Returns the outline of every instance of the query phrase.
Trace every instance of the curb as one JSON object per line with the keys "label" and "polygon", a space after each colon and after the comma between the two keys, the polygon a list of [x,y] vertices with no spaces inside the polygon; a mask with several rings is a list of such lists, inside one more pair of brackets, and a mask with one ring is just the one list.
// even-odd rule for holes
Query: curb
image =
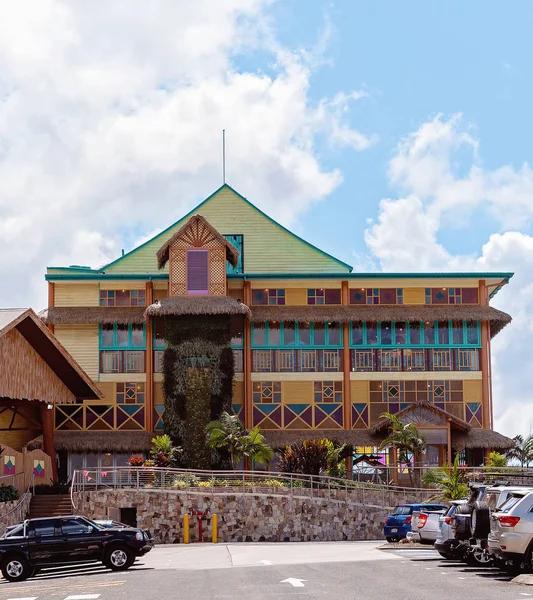
{"label": "curb", "polygon": [[533,575],[529,574],[521,574],[511,580],[511,583],[522,585],[527,585],[532,586],[533,584]]}

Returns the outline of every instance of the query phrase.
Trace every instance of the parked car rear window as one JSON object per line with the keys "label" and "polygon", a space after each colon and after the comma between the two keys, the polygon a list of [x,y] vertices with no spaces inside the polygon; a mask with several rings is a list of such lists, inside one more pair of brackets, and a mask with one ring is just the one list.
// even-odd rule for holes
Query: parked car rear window
{"label": "parked car rear window", "polygon": [[507,500],[503,505],[498,508],[498,512],[503,512],[505,513],[510,511],[524,496],[520,495],[521,496],[514,496],[514,495],[507,499]]}
{"label": "parked car rear window", "polygon": [[412,507],[408,506],[396,506],[392,514],[395,515],[410,515],[412,511]]}

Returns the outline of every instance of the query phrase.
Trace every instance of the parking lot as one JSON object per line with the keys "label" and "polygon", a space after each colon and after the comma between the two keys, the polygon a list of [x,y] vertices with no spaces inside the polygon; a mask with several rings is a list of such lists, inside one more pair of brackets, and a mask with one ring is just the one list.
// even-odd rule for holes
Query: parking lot
{"label": "parking lot", "polygon": [[45,570],[37,576],[19,584],[0,583],[0,600],[114,600],[175,598],[198,599],[202,598],[227,599],[241,596],[251,600],[267,598],[334,598],[340,600],[382,600],[386,597],[415,600],[446,600],[468,597],[490,600],[522,600],[533,595],[533,587],[511,584],[511,577],[493,568],[473,568],[459,562],[442,560],[431,548],[381,550],[382,542],[331,543],[180,545],[159,546],[136,563],[129,571],[114,573],[99,565],[83,565]]}

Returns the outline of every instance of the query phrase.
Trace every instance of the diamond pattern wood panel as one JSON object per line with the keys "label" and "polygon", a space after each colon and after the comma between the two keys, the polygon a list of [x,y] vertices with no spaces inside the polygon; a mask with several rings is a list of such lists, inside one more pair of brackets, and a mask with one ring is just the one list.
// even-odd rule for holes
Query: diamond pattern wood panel
{"label": "diamond pattern wood panel", "polygon": [[174,296],[187,295],[187,280],[186,253],[187,249],[209,249],[209,295],[226,295],[226,248],[204,225],[201,221],[194,220],[179,238],[171,245],[169,256],[169,294]]}

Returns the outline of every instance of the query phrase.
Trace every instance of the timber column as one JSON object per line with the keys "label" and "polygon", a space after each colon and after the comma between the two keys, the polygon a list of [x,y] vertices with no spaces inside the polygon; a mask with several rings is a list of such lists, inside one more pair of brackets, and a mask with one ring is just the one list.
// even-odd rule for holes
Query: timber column
{"label": "timber column", "polygon": [[[148,317],[146,324],[146,350],[145,363],[146,367],[145,400],[145,430],[152,432],[154,428],[154,392],[153,359],[153,327],[152,318]],[[153,285],[152,281],[147,281],[145,288],[145,302],[146,306],[150,306],[153,302]]]}
{"label": "timber column", "polygon": [[[244,425],[246,429],[253,429],[253,413],[252,390],[252,361],[251,338],[251,321],[244,318],[244,354],[243,358],[244,384]],[[244,281],[244,304],[250,308],[252,301],[251,285],[250,281]]]}
{"label": "timber column", "polygon": [[[489,321],[481,321],[481,341],[480,364],[482,376],[482,403],[483,429],[491,429],[492,417],[490,408],[491,398],[490,361],[490,325]],[[489,303],[488,292],[485,280],[481,280],[479,286],[479,301],[482,306],[488,306]],[[485,449],[485,459],[487,459],[491,449]]]}
{"label": "timber column", "polygon": [[[352,426],[351,393],[351,389],[350,374],[351,370],[350,349],[350,341],[349,337],[350,331],[348,322],[343,322],[343,353],[342,357],[343,373],[343,425],[345,430],[351,430]],[[341,281],[341,301],[342,305],[349,305],[349,292],[348,281]],[[346,474],[347,478],[351,479],[353,470],[353,455],[346,458]]]}
{"label": "timber column", "polygon": [[40,402],[40,411],[42,427],[43,441],[43,450],[51,459],[53,475],[53,480],[57,482],[58,476],[57,465],[57,461],[54,440],[54,409],[48,409],[48,403]]}

